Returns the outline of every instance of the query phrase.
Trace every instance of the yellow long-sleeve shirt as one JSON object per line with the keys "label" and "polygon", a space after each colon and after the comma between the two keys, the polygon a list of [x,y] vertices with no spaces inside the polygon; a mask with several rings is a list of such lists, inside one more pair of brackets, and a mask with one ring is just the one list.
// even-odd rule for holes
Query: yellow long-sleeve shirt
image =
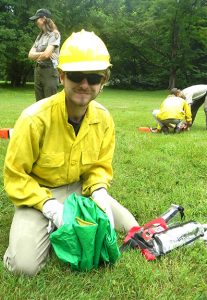
{"label": "yellow long-sleeve shirt", "polygon": [[76,136],[72,125],[68,123],[68,117],[65,102],[65,93],[63,91],[55,95],[35,103],[23,111],[15,126],[8,148],[5,160],[4,175],[4,183],[7,194],[16,206],[26,205],[41,210],[44,202],[53,196],[48,188],[56,187],[82,180],[82,194],[88,196],[95,190],[100,187],[107,188],[110,184],[113,175],[112,168],[112,161],[115,144],[114,123],[112,118],[108,111],[101,105],[95,101],[90,102],[80,128],[78,135]]}
{"label": "yellow long-sleeve shirt", "polygon": [[160,112],[156,116],[160,121],[172,118],[175,119],[182,120],[186,120],[187,122],[191,122],[192,120],[191,112],[188,104],[185,100],[179,97],[177,97],[173,95],[169,95],[161,104],[160,108]]}

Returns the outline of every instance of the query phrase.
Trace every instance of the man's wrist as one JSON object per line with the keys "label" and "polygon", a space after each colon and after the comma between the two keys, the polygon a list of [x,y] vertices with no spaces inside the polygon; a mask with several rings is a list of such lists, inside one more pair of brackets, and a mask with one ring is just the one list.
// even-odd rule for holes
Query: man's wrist
{"label": "man's wrist", "polygon": [[58,199],[53,198],[51,199],[50,199],[44,203],[42,213],[43,211],[43,215],[54,223],[56,227],[60,227],[63,223],[63,213],[64,205],[57,200]]}
{"label": "man's wrist", "polygon": [[90,194],[92,195],[93,192],[98,190],[103,189],[107,190],[107,185],[103,183],[101,184],[93,185],[90,189]]}

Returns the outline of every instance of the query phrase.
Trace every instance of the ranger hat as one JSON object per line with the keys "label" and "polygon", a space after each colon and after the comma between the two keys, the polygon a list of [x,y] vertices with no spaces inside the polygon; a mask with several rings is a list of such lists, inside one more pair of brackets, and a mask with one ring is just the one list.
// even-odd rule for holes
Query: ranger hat
{"label": "ranger hat", "polygon": [[50,18],[51,16],[51,12],[49,10],[45,9],[40,9],[36,11],[35,15],[29,18],[31,20],[35,20],[39,18],[45,17]]}

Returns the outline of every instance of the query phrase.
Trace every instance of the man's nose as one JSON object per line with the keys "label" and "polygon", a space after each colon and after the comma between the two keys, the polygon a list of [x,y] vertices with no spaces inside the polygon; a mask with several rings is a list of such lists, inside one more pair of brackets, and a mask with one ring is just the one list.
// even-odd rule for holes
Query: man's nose
{"label": "man's nose", "polygon": [[86,78],[85,78],[80,82],[80,86],[83,87],[88,87],[89,85],[89,84]]}

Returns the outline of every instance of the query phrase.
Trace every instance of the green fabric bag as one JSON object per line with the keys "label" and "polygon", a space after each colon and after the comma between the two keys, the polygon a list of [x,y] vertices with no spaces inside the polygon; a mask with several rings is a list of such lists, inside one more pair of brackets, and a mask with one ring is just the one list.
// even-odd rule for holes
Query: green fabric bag
{"label": "green fabric bag", "polygon": [[117,242],[116,232],[111,226],[107,216],[96,204],[92,199],[77,195],[73,192],[64,202],[64,206],[63,217],[64,225],[63,225],[50,235],[50,240],[55,252],[59,259],[66,263],[70,263],[71,268],[74,270],[86,271],[94,268],[98,268],[101,263],[115,263],[120,256],[119,248]]}

